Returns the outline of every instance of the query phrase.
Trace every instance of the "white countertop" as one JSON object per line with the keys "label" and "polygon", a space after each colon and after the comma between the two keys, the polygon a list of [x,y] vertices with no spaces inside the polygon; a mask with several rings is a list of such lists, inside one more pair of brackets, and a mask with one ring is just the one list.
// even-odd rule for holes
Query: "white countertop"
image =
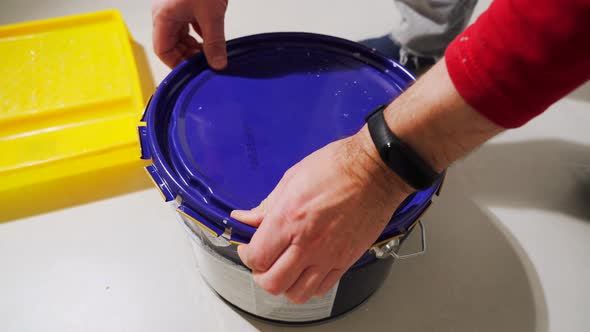
{"label": "white countertop", "polygon": [[[590,326],[590,87],[586,85],[522,129],[503,134],[451,169],[443,192],[425,217],[428,230],[428,253],[412,260],[397,262],[384,287],[366,303],[350,314],[329,323],[305,328],[314,331],[355,331],[386,328],[394,331],[588,331]],[[60,210],[0,224],[0,331],[282,331],[288,328],[270,325],[237,313],[213,294],[199,277],[189,243],[172,212],[162,201],[156,190],[149,188]],[[294,30],[325,33],[356,40],[386,34],[396,14],[391,1],[313,0],[279,1],[230,1],[226,30],[228,38],[267,31]],[[164,78],[169,70],[151,53],[151,23],[149,1],[2,0],[0,24],[113,8],[121,10],[134,39],[146,49],[147,64],[140,65],[144,76],[149,74],[148,65],[156,82]],[[489,1],[482,1],[476,11],[481,12]]]}

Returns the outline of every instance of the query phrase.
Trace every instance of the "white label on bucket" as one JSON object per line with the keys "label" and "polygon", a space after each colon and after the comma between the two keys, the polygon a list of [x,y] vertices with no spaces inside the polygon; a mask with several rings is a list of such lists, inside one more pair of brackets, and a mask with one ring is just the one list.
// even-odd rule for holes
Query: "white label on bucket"
{"label": "white label on bucket", "polygon": [[274,296],[269,294],[255,284],[250,272],[245,268],[223,257],[201,243],[199,239],[194,237],[197,245],[193,246],[197,259],[200,271],[206,281],[226,300],[242,309],[258,316],[270,319],[293,322],[300,322],[317,320],[329,317],[331,314],[338,287],[337,283],[327,294],[320,298],[313,298],[303,305],[292,304],[283,296]]}
{"label": "white label on bucket", "polygon": [[274,296],[269,294],[255,285],[255,295],[258,315],[268,318],[278,320],[296,322],[312,321],[322,319],[330,316],[336,295],[337,285],[324,296],[320,298],[312,298],[306,304],[299,305],[289,302],[287,298],[283,296]]}

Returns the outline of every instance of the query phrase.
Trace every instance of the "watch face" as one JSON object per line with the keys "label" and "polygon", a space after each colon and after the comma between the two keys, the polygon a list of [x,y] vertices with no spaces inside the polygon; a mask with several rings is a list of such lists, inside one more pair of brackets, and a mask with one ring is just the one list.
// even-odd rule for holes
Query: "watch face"
{"label": "watch face", "polygon": [[381,157],[385,164],[389,166],[391,163],[392,159],[396,158],[395,157],[394,153],[392,153],[391,148],[391,144],[389,143],[385,143],[381,146],[380,151],[380,153]]}
{"label": "watch face", "polygon": [[389,144],[386,145],[388,146],[386,156],[387,154],[387,159],[386,163],[391,167],[389,168],[395,168],[395,172],[403,178],[402,174],[399,174],[400,172],[405,173],[403,171],[405,168],[401,159],[401,155],[400,157],[399,152],[395,147],[396,146],[389,143]]}

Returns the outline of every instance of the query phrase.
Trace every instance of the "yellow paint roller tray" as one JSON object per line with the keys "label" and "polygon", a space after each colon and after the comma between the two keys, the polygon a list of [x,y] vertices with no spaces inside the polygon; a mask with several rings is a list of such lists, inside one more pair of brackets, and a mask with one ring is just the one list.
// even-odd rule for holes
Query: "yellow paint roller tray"
{"label": "yellow paint roller tray", "polygon": [[[20,188],[75,175],[84,174],[135,161],[138,157],[139,151],[136,127],[144,105],[136,66],[132,51],[130,36],[118,11],[111,10],[99,12],[0,27],[0,201],[7,192]],[[67,188],[55,188],[57,193],[67,191]]]}

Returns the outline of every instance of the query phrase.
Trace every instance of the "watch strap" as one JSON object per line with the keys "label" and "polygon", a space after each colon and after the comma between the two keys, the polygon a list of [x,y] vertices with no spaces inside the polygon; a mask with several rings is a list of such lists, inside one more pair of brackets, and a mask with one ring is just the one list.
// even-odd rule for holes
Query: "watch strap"
{"label": "watch strap", "polygon": [[391,169],[405,182],[415,189],[420,190],[425,190],[432,186],[441,175],[431,168],[414,150],[395,135],[388,127],[385,120],[383,112],[387,105],[381,105],[367,116],[366,120],[371,137],[384,163]]}

